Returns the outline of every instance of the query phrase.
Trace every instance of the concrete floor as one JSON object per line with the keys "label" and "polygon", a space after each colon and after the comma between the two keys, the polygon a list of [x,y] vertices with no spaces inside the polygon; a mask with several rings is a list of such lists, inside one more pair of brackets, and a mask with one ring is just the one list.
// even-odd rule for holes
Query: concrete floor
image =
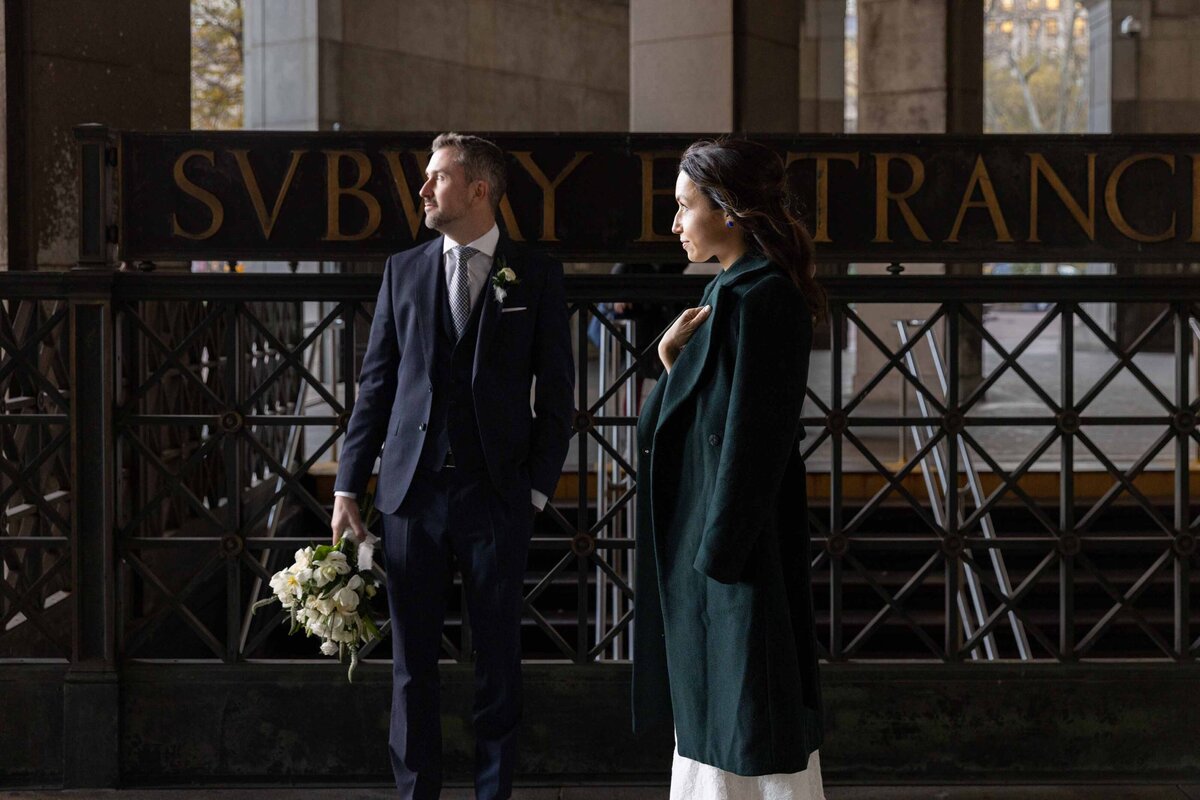
{"label": "concrete floor", "polygon": [[[1148,785],[1072,785],[1068,786],[1026,785],[967,787],[941,786],[827,786],[826,800],[1200,800],[1200,784],[1152,784]],[[48,800],[52,798],[69,798],[73,800],[260,800],[291,800],[392,800],[397,794],[388,788],[297,788],[246,788],[96,791],[91,790],[41,791],[0,791],[0,800]],[[518,788],[512,800],[668,800],[666,787],[629,786],[584,787],[563,787]],[[472,790],[459,788],[443,791],[442,800],[473,800]]]}

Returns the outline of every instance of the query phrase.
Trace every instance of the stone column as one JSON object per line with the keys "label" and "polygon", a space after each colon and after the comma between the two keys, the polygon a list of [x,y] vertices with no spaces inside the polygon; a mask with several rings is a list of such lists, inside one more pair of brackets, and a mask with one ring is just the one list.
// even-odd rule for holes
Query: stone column
{"label": "stone column", "polygon": [[[330,130],[333,120],[322,114],[321,67],[330,60],[329,55],[341,35],[340,3],[323,3],[318,0],[245,0],[243,21],[244,89],[244,127],[248,129],[305,130]],[[325,98],[324,106],[331,105],[329,98]]]}
{"label": "stone column", "polygon": [[[1200,3],[1196,0],[1084,0],[1088,11],[1089,43],[1089,131],[1103,133],[1193,133],[1200,128],[1200,26]],[[1133,342],[1161,310],[1161,306],[1118,304],[1113,325],[1116,341],[1123,346]],[[1114,264],[1117,274],[1155,275],[1197,271],[1196,264],[1119,264]],[[1144,348],[1165,351],[1174,349],[1170,326]],[[1122,23],[1128,17],[1134,24],[1128,33],[1121,33]]]}
{"label": "stone column", "polygon": [[[858,0],[859,97],[858,104],[858,132],[863,133],[981,133],[983,112],[983,3],[960,3],[947,0]],[[858,308],[858,313],[875,334],[894,347],[899,347],[894,318],[925,318],[937,309],[934,304],[875,304]],[[961,329],[960,368],[964,390],[979,380],[981,353],[979,341],[971,338],[964,325]],[[872,413],[895,414],[898,408],[902,378],[895,372],[872,391],[868,407]],[[859,337],[855,373],[855,387],[866,384],[884,363],[885,357],[863,337]],[[905,264],[905,274],[980,274],[980,264]],[[855,274],[886,274],[887,264],[854,264]],[[923,346],[922,370],[930,387],[938,385]]]}
{"label": "stone column", "polygon": [[[811,58],[804,62],[809,71],[801,75],[801,27],[804,9],[826,5],[813,0],[807,4],[777,0],[630,0],[630,128],[635,131],[758,132],[793,132],[801,130],[801,97],[811,101],[805,115],[810,122],[819,115],[819,102],[826,88],[814,74],[818,63],[816,43],[824,43],[816,11],[805,30],[813,43]],[[829,53],[820,64],[829,67]]]}
{"label": "stone column", "polygon": [[[1088,11],[1090,49],[1089,92],[1090,102],[1089,131],[1104,133],[1193,133],[1200,127],[1200,55],[1200,45],[1195,34],[1200,27],[1200,3],[1196,0],[1084,0]],[[1129,16],[1139,31],[1121,34],[1121,24]]]}
{"label": "stone column", "polygon": [[328,131],[337,123],[342,130],[567,130],[622,131],[628,128],[628,14],[619,4],[576,0],[532,5],[514,0],[352,0],[247,0],[245,9],[246,127]]}
{"label": "stone column", "polygon": [[804,3],[800,30],[799,77],[800,104],[799,109],[799,131],[819,133],[840,133],[845,130],[846,40],[846,0],[808,0]]}
{"label": "stone column", "polygon": [[78,254],[76,150],[73,128],[79,123],[98,122],[116,129],[187,130],[190,126],[190,8],[187,0],[126,0],[116,3],[100,3],[89,0],[39,0],[35,2],[5,2],[3,17],[3,76],[0,83],[6,123],[0,155],[4,209],[0,217],[0,269],[59,270],[73,267]]}

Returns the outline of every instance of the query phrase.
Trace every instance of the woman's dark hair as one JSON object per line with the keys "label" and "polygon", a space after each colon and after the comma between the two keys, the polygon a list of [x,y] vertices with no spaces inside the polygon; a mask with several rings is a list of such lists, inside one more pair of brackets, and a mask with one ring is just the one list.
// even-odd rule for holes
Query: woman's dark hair
{"label": "woman's dark hair", "polygon": [[810,234],[796,212],[792,195],[787,184],[784,162],[777,153],[762,144],[738,138],[695,141],[683,154],[679,168],[715,206],[731,216],[745,230],[747,244],[751,250],[760,253],[782,268],[802,291],[816,319],[824,318],[826,295],[815,279],[814,247]]}

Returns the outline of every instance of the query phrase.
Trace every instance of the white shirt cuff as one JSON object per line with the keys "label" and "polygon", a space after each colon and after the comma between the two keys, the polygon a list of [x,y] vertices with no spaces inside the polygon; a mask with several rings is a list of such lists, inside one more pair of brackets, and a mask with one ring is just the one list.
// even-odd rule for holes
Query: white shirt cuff
{"label": "white shirt cuff", "polygon": [[[531,501],[534,506],[540,510],[544,509],[548,499],[546,495],[536,490],[531,490]],[[351,492],[338,490],[334,493],[336,497],[345,497],[356,498],[355,494]]]}

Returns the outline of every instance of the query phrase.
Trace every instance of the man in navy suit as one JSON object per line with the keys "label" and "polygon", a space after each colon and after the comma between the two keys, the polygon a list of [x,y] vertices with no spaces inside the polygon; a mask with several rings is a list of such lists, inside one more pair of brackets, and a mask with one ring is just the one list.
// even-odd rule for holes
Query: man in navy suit
{"label": "man in navy suit", "polygon": [[442,782],[438,667],[451,556],[462,572],[475,651],[475,788],[479,800],[503,800],[511,795],[520,712],[520,622],[527,551],[535,516],[554,491],[568,448],[573,410],[573,366],[562,265],[511,242],[496,226],[496,210],[506,187],[504,154],[496,145],[482,138],[448,133],[436,138],[422,189],[426,225],[444,234],[433,242],[390,256],[386,262],[355,403],[344,440],[336,482],[332,528],[335,543],[346,528],[364,535],[358,504],[383,446],[374,504],[382,514],[394,664],[394,681],[389,749],[396,782],[403,798],[437,798]]}

